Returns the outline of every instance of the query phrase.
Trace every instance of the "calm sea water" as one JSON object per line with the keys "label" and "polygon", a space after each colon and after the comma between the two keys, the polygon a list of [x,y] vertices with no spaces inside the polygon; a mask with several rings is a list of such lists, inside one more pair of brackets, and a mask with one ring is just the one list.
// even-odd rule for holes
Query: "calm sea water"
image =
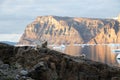
{"label": "calm sea water", "polygon": [[78,44],[76,45],[69,45],[65,47],[66,48],[59,50],[66,53],[67,54],[75,56],[80,56],[81,54],[85,54],[87,58],[92,60],[108,64],[108,65],[119,66],[120,68],[120,57],[119,59],[120,55],[120,44],[105,44],[91,45],[87,45],[81,44],[83,45]]}

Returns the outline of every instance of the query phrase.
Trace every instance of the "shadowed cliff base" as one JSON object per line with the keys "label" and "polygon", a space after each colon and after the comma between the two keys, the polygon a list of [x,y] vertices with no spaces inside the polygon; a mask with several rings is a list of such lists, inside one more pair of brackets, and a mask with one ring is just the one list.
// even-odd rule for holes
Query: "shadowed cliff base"
{"label": "shadowed cliff base", "polygon": [[19,47],[10,46],[5,44],[0,44],[0,80],[120,80],[120,68],[116,67],[111,67],[107,65],[102,63],[89,60],[82,56],[77,57],[73,56],[67,55],[63,53],[46,48],[42,48],[42,47],[36,50],[32,47],[29,46]]}

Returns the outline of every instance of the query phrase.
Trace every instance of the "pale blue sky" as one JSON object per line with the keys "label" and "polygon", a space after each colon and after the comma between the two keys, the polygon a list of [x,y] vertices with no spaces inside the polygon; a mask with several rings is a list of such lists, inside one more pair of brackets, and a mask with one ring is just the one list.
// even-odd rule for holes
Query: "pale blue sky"
{"label": "pale blue sky", "polygon": [[117,16],[120,12],[120,0],[0,0],[0,34],[12,34],[16,33],[20,34],[23,33],[24,30],[27,24],[31,23],[37,16],[48,15],[64,16],[85,17],[89,17],[106,18],[113,17]]}

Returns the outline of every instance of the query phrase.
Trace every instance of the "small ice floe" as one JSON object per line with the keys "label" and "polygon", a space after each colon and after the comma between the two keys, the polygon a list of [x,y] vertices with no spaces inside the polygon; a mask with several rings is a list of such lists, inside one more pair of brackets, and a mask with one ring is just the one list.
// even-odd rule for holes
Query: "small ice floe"
{"label": "small ice floe", "polygon": [[113,49],[112,52],[115,53],[119,54],[120,53],[120,49]]}
{"label": "small ice floe", "polygon": [[62,44],[63,45],[58,46],[54,46],[53,48],[54,50],[63,51],[65,50],[66,46]]}

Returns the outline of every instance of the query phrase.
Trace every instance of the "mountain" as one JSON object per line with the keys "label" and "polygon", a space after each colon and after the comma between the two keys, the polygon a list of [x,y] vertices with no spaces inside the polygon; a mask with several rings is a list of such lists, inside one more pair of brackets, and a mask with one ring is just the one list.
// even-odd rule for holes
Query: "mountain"
{"label": "mountain", "polygon": [[68,44],[74,44],[72,43],[79,44],[84,44],[88,43],[91,44],[112,43],[120,43],[120,24],[118,20],[111,19],[107,19],[91,18],[86,18],[68,17],[50,16],[38,16],[33,22],[28,25],[27,26],[21,38],[20,39],[18,44],[33,44],[33,41],[40,40],[46,40],[50,43],[48,44],[59,44],[63,43]]}

